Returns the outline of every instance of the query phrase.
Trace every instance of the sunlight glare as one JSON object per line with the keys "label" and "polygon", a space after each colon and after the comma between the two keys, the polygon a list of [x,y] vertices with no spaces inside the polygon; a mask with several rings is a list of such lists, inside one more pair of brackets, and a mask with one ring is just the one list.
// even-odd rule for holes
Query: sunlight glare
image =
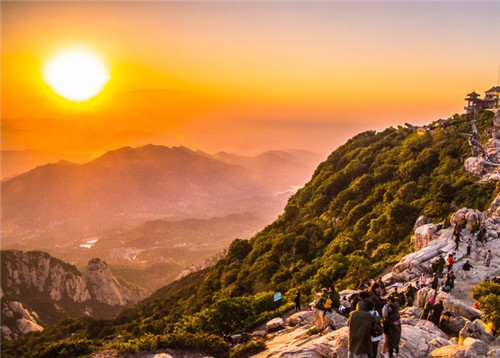
{"label": "sunlight glare", "polygon": [[85,101],[99,94],[110,77],[107,69],[102,60],[97,56],[87,51],[77,50],[66,50],[58,53],[47,62],[43,70],[43,78],[56,93],[65,98],[72,101],[79,102]]}

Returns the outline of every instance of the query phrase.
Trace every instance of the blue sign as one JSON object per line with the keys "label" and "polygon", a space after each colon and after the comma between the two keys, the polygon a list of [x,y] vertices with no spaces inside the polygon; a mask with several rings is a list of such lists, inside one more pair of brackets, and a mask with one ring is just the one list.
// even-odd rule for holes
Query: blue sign
{"label": "blue sign", "polygon": [[281,293],[279,292],[275,294],[274,295],[274,302],[279,301],[281,298]]}

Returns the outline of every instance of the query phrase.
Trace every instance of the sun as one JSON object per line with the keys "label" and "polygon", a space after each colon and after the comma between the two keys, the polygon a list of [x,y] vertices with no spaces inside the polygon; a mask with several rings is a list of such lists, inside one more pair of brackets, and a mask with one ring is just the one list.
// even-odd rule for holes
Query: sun
{"label": "sun", "polygon": [[62,51],[54,55],[45,65],[43,69],[43,78],[52,89],[59,95],[71,101],[80,102],[86,101],[100,93],[103,88],[110,78],[107,68],[102,60],[94,54],[88,51],[76,49]]}

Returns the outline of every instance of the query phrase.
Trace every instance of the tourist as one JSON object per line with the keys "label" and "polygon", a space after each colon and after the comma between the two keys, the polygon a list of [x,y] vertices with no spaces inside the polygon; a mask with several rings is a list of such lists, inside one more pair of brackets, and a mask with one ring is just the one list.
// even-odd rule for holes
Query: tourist
{"label": "tourist", "polygon": [[454,271],[453,270],[449,272],[448,275],[450,277],[450,281],[449,283],[450,289],[453,289],[454,288],[454,284],[456,277],[454,274]]}
{"label": "tourist", "polygon": [[452,236],[453,238],[454,236],[456,246],[455,249],[456,250],[458,250],[460,241],[460,238],[461,228],[459,224],[455,224],[453,229]]}
{"label": "tourist", "polygon": [[384,306],[382,310],[383,325],[384,335],[384,341],[381,352],[383,355],[387,355],[388,351],[388,325],[384,324],[389,315],[389,306],[394,303],[395,303],[393,296],[389,296],[386,300],[386,304]]}
{"label": "tourist", "polygon": [[375,321],[375,319],[367,310],[367,303],[361,299],[358,303],[355,311],[353,311],[349,314],[348,323],[349,334],[348,341],[348,350],[350,358],[359,358],[364,354],[370,357],[372,356],[373,352],[371,337],[371,329],[372,325]]}
{"label": "tourist", "polygon": [[487,250],[486,259],[485,266],[488,267],[489,267],[492,259],[492,255],[491,250]]}
{"label": "tourist", "polygon": [[439,324],[440,318],[444,308],[442,303],[443,302],[439,301],[433,306],[432,312],[429,316],[428,320],[432,322],[436,325],[439,326]]}
{"label": "tourist", "polygon": [[385,285],[382,280],[382,276],[381,278],[380,276],[377,282],[377,283],[379,286],[379,297],[383,297],[381,296],[385,295]]}
{"label": "tourist", "polygon": [[394,351],[398,357],[399,353],[399,346],[401,335],[401,321],[397,306],[394,303],[389,306],[389,314],[386,320],[386,324],[388,327],[387,331],[388,341],[389,357],[394,357]]}
{"label": "tourist", "polygon": [[450,275],[450,272],[453,272],[451,271],[447,273],[445,277],[445,282],[444,280],[443,286],[448,290],[445,292],[450,292],[452,288],[452,279]]}
{"label": "tourist", "polygon": [[464,280],[467,278],[467,272],[469,272],[471,268],[474,268],[472,267],[474,266],[470,265],[469,260],[467,260],[462,267],[463,272],[463,276],[462,276]]}
{"label": "tourist", "polygon": [[466,256],[470,256],[471,252],[472,241],[470,237],[468,237],[466,242],[467,244],[467,251]]}
{"label": "tourist", "polygon": [[420,277],[420,288],[426,287],[427,281],[427,279],[425,273],[422,273]]}
{"label": "tourist", "polygon": [[338,311],[338,310],[340,306],[340,296],[338,292],[335,289],[334,285],[330,285],[328,289],[329,300],[330,299],[332,303],[332,306],[331,306],[333,310]]}
{"label": "tourist", "polygon": [[404,307],[406,308],[407,307],[412,307],[414,302],[413,296],[408,292],[405,293],[406,298],[406,302]]}
{"label": "tourist", "polygon": [[434,298],[431,297],[426,304],[425,304],[421,314],[419,317],[419,319],[426,320],[428,319],[428,316],[433,307],[434,303]]}
{"label": "tourist", "polygon": [[442,254],[438,258],[438,273],[442,278],[442,275],[446,262]]}
{"label": "tourist", "polygon": [[437,290],[438,286],[438,277],[436,273],[434,273],[433,276],[431,284],[432,289]]}
{"label": "tourist", "polygon": [[300,300],[301,292],[300,294],[300,289],[299,287],[296,295],[294,299],[294,303],[295,309],[296,312],[300,311]]}
{"label": "tourist", "polygon": [[367,306],[369,314],[373,316],[375,321],[372,325],[371,332],[372,354],[369,358],[377,358],[378,352],[378,347],[379,343],[382,338],[383,334],[383,329],[381,323],[381,317],[378,311],[377,311],[373,302],[367,302]]}
{"label": "tourist", "polygon": [[453,263],[454,263],[454,259],[452,254],[449,254],[447,258],[447,266],[448,272],[451,271]]}

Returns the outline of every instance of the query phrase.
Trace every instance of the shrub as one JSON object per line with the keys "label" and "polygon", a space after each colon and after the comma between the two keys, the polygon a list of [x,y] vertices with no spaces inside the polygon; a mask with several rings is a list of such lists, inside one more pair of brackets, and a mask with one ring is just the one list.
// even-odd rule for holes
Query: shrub
{"label": "shrub", "polygon": [[251,341],[239,346],[238,346],[231,351],[230,357],[233,358],[246,358],[256,354],[266,349],[267,348],[265,344],[262,340],[258,340],[256,341]]}

